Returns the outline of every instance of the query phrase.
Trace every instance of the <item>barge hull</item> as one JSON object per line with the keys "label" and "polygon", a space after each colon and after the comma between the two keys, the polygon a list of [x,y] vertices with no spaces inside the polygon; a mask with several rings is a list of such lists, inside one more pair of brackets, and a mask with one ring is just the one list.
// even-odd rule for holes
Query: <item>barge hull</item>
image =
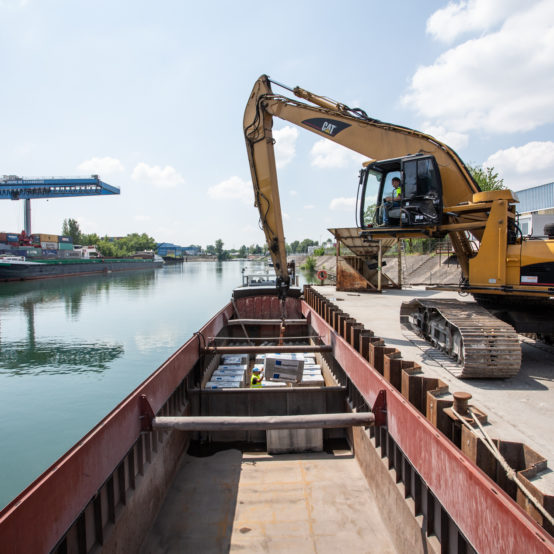
{"label": "barge hull", "polygon": [[[240,299],[224,308],[76,445],[0,513],[0,544],[9,545],[13,552],[71,551],[70,546],[79,545],[79,551],[90,552],[100,547],[106,552],[137,551],[161,504],[165,487],[172,479],[191,436],[188,432],[145,431],[144,395],[156,416],[194,415],[194,394],[187,379],[207,369],[201,355],[207,340],[230,328],[225,326],[231,317],[272,318],[279,299],[251,298]],[[295,318],[304,315],[318,341],[332,346],[333,352],[320,354],[340,373],[340,390],[330,392],[343,395],[341,401],[346,410],[373,408],[374,413],[386,416],[386,420],[370,430],[355,429],[349,432],[354,453],[378,502],[381,514],[396,535],[391,538],[399,551],[428,552],[434,538],[443,552],[554,552],[554,543],[549,535],[467,458],[388,382],[377,371],[374,366],[304,301],[296,300],[287,305],[288,316]],[[287,410],[311,410],[304,402],[296,404],[290,399],[309,395],[309,390],[269,390],[267,394]],[[405,498],[413,502],[411,529],[393,522],[395,507]],[[203,391],[202,409],[221,408],[226,391]],[[266,392],[253,389],[239,392],[251,398],[256,410],[264,409],[259,395]],[[387,458],[388,471],[373,471],[380,458]],[[242,409],[248,409],[248,403],[241,403]],[[327,411],[317,407],[317,414]],[[382,409],[375,411],[380,400]]]}
{"label": "barge hull", "polygon": [[78,262],[50,261],[46,263],[35,262],[31,263],[21,263],[17,264],[8,262],[0,262],[0,280],[5,282],[14,281],[43,279],[61,277],[81,276],[114,272],[119,271],[131,271],[158,268],[163,266],[163,262],[144,260],[115,260],[111,261],[102,259],[103,260],[90,260]]}

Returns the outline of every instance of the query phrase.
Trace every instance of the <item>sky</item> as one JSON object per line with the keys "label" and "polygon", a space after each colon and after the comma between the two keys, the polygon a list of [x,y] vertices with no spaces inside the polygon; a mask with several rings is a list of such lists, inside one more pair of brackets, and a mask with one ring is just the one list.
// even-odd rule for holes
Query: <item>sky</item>
{"label": "sky", "polygon": [[[222,238],[225,249],[265,242],[254,201],[242,126],[243,112],[254,82],[262,73],[291,87],[297,86],[366,111],[372,117],[427,132],[453,147],[467,164],[495,168],[508,188],[517,190],[554,181],[554,4],[551,0],[383,1],[362,0],[282,2],[236,1],[132,1],[0,0],[0,102],[1,108],[0,175],[39,176],[73,176],[99,174],[102,180],[121,189],[119,196],[42,200],[32,200],[32,232],[60,234],[64,219],[75,218],[83,232],[114,236],[145,232],[160,242],[208,245]],[[309,238],[322,242],[332,237],[327,228],[355,226],[355,200],[361,156],[277,118],[274,125],[280,194],[287,242]],[[23,227],[23,201],[0,201],[0,231],[19,232]]]}

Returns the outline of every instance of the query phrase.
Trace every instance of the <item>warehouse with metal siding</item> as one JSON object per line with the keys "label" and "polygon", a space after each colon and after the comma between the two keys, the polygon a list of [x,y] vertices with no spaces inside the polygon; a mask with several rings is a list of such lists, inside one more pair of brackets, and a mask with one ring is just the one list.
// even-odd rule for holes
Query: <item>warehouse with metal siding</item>
{"label": "warehouse with metal siding", "polygon": [[540,237],[545,235],[544,226],[554,223],[554,182],[515,192],[520,202],[517,206],[517,210],[519,214],[518,223],[520,229],[523,236],[529,236]]}
{"label": "warehouse with metal siding", "polygon": [[521,214],[533,212],[544,213],[554,213],[554,182],[530,188],[524,190],[518,191],[516,193],[520,203],[517,207],[517,211]]}

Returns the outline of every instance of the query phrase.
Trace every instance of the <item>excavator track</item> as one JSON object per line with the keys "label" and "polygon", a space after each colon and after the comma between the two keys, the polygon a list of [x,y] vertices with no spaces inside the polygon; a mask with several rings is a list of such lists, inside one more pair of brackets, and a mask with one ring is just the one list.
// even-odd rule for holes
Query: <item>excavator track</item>
{"label": "excavator track", "polygon": [[437,300],[415,299],[409,302],[404,302],[401,307],[401,323],[414,331],[458,361],[462,367],[460,378],[508,378],[517,374],[521,365],[521,349],[517,333],[513,327],[490,314],[487,310],[476,303],[453,300]]}

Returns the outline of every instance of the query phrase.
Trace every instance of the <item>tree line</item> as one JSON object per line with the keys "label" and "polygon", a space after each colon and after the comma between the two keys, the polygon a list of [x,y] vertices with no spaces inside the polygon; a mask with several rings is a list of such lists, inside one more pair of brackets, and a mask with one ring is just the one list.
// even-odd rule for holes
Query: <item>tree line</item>
{"label": "tree line", "polygon": [[[133,233],[123,237],[114,238],[102,237],[95,233],[87,234],[82,232],[77,221],[71,218],[63,220],[62,235],[70,237],[73,244],[96,246],[101,255],[105,257],[124,257],[138,251],[150,250],[155,251],[157,246],[156,240],[145,233]],[[214,244],[207,245],[205,250],[198,245],[199,250],[222,261],[236,257],[245,258],[251,255],[269,255],[266,245],[253,244],[249,246],[243,245],[238,249],[225,249],[223,239],[217,239]],[[305,239],[301,241],[296,240],[290,243],[286,243],[287,254],[307,253],[309,246],[320,246],[318,242],[311,239]],[[325,246],[321,246],[322,253],[325,253]],[[329,241],[323,245],[329,246]]]}

